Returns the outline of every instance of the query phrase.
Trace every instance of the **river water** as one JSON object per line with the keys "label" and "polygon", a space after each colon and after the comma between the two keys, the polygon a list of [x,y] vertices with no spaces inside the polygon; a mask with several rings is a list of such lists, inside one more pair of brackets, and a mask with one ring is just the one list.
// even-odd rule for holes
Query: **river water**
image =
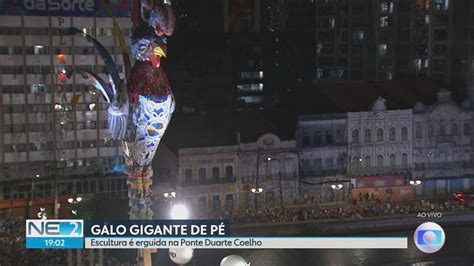
{"label": "river water", "polygon": [[[211,250],[205,250],[201,249],[195,250],[194,259],[188,265],[208,266],[219,265],[222,258],[232,254],[240,255],[250,261],[251,266],[285,266],[342,265],[411,265],[415,266],[436,265],[441,265],[456,266],[465,265],[474,266],[474,227],[454,227],[450,228],[445,228],[446,239],[445,244],[441,250],[433,254],[427,254],[423,253],[417,249],[413,241],[413,231],[401,231],[390,233],[369,234],[365,236],[408,236],[408,249],[388,250],[313,250],[221,250],[217,249]],[[153,265],[175,265],[169,260],[167,250],[160,250],[153,258]]]}

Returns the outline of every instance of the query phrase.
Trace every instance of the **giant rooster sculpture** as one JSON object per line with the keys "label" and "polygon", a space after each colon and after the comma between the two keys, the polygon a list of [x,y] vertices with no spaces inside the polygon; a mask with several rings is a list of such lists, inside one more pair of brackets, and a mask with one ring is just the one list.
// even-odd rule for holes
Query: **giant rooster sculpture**
{"label": "giant rooster sculpture", "polygon": [[[175,23],[175,16],[169,5],[151,0],[142,0],[133,4],[131,13],[140,14],[133,17],[134,26],[130,40],[130,50],[128,48],[122,32],[114,19],[114,31],[118,38],[122,50],[125,72],[125,79],[121,78],[118,69],[111,56],[102,44],[92,37],[75,28],[70,29],[70,34],[80,34],[92,43],[108,68],[108,80],[104,80],[96,74],[82,70],[74,71],[81,73],[83,77],[92,81],[94,87],[100,91],[106,102],[110,104],[108,111],[109,130],[112,138],[122,141],[123,152],[125,159],[125,171],[128,176],[130,219],[151,219],[153,215],[151,208],[151,178],[153,174],[151,164],[158,145],[170,121],[174,106],[174,101],[169,82],[163,69],[160,65],[161,57],[166,57],[166,37],[173,34]],[[129,51],[135,61],[132,68]],[[73,71],[67,75],[72,77]]]}

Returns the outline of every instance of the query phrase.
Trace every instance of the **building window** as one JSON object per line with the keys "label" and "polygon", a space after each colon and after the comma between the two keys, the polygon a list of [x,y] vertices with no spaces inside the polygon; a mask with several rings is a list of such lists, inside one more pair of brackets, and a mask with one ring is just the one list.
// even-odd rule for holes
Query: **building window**
{"label": "building window", "polygon": [[192,181],[192,169],[186,169],[185,172],[185,183],[191,183]]}
{"label": "building window", "polygon": [[212,179],[218,179],[219,177],[219,167],[213,167],[212,170]]}
{"label": "building window", "polygon": [[220,210],[221,203],[220,200],[220,196],[218,195],[213,195],[212,198],[212,209],[215,210]]}
{"label": "building window", "polygon": [[331,158],[327,158],[329,159],[326,159],[325,165],[326,169],[333,169],[333,159]]}
{"label": "building window", "polygon": [[458,135],[458,127],[456,123],[455,122],[452,126],[452,135]]}
{"label": "building window", "polygon": [[353,35],[353,39],[356,41],[363,41],[364,39],[364,31],[360,30],[356,31],[355,31]]}
{"label": "building window", "polygon": [[359,141],[359,131],[358,129],[354,129],[352,132],[352,142],[355,143],[359,143],[360,139]]}
{"label": "building window", "polygon": [[302,169],[307,170],[310,168],[310,164],[309,160],[305,159],[302,159],[301,161]]}
{"label": "building window", "polygon": [[254,104],[258,104],[263,102],[263,96],[242,96],[237,98],[237,102],[240,104],[247,104],[249,105]]}
{"label": "building window", "polygon": [[429,60],[427,59],[415,59],[414,61],[415,69],[418,70],[423,70],[428,68],[429,64]]}
{"label": "building window", "polygon": [[422,138],[422,131],[421,126],[417,126],[416,129],[416,138]]}
{"label": "building window", "polygon": [[409,168],[408,167],[408,156],[405,152],[403,155],[402,153],[402,167],[405,169]]}
{"label": "building window", "polygon": [[227,194],[225,200],[225,206],[227,210],[232,209],[234,208],[233,203],[233,194]]}
{"label": "building window", "polygon": [[383,13],[392,13],[393,11],[393,3],[391,2],[384,2],[386,3],[381,3],[380,6],[380,12]]}
{"label": "building window", "polygon": [[308,134],[304,133],[306,134],[303,134],[302,139],[302,146],[309,146],[310,144],[310,140]]}
{"label": "building window", "polygon": [[370,143],[371,141],[371,130],[369,129],[365,129],[365,143]]}
{"label": "building window", "polygon": [[389,141],[396,141],[396,129],[393,127],[389,129]]}
{"label": "building window", "polygon": [[382,155],[378,155],[377,158],[377,167],[378,171],[382,171],[383,169],[383,157]]}
{"label": "building window", "polygon": [[203,185],[206,184],[207,174],[206,168],[201,168],[198,170],[199,182],[199,183]]}
{"label": "building window", "polygon": [[434,136],[434,131],[433,126],[430,125],[428,128],[428,137],[431,138]]}
{"label": "building window", "polygon": [[337,169],[344,169],[345,163],[345,158],[343,157],[338,157],[337,160]]}
{"label": "building window", "polygon": [[203,212],[207,211],[207,200],[206,196],[203,196],[199,197],[199,203],[198,201],[199,209],[202,213]]}
{"label": "building window", "polygon": [[384,140],[384,133],[382,128],[378,128],[380,129],[377,129],[377,142],[383,142]]}
{"label": "building window", "polygon": [[226,166],[225,170],[226,174],[226,178],[228,178],[228,179],[233,177],[233,166]]}
{"label": "building window", "polygon": [[444,11],[448,10],[449,4],[449,0],[433,0],[433,9],[439,11]]}
{"label": "building window", "polygon": [[367,155],[364,160],[364,164],[365,170],[366,172],[370,171],[372,166],[371,163],[371,157],[368,155]]}
{"label": "building window", "polygon": [[320,158],[316,159],[314,161],[314,168],[316,171],[320,171],[322,168],[322,159]]}
{"label": "building window", "polygon": [[241,84],[237,85],[238,91],[245,92],[262,92],[263,90],[263,84],[261,83],[253,83],[251,84]]}
{"label": "building window", "polygon": [[396,156],[393,154],[391,154],[389,158],[389,164],[391,169],[394,170],[396,165]]}
{"label": "building window", "polygon": [[442,124],[440,126],[440,134],[438,135],[443,136],[445,136],[446,132],[445,131],[445,127],[444,123],[443,125],[444,121],[441,121]]}
{"label": "building window", "polygon": [[379,47],[379,55],[387,55],[388,51],[387,44],[380,44]]}
{"label": "building window", "polygon": [[380,27],[383,28],[391,26],[391,24],[392,18],[388,16],[384,16],[380,17]]}
{"label": "building window", "polygon": [[326,132],[325,139],[325,143],[328,144],[332,144],[333,142],[333,137],[327,130]]}
{"label": "building window", "polygon": [[407,127],[403,127],[402,130],[402,141],[407,141],[408,139],[408,129]]}
{"label": "building window", "polygon": [[356,155],[354,158],[353,156],[351,163],[351,167],[353,171],[353,173],[357,173],[359,170],[359,165],[360,161],[358,157]]}
{"label": "building window", "polygon": [[319,131],[316,131],[314,134],[314,144],[316,145],[320,145],[322,143],[322,139],[320,134]]}
{"label": "building window", "polygon": [[469,136],[470,134],[470,124],[466,123],[465,125],[464,123],[464,131],[463,129],[464,136]]}

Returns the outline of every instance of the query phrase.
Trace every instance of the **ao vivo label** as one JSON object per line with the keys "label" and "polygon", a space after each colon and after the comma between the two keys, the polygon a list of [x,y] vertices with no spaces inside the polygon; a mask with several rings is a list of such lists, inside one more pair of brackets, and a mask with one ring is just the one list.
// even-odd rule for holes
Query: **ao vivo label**
{"label": "ao vivo label", "polygon": [[83,220],[26,220],[26,248],[83,248]]}

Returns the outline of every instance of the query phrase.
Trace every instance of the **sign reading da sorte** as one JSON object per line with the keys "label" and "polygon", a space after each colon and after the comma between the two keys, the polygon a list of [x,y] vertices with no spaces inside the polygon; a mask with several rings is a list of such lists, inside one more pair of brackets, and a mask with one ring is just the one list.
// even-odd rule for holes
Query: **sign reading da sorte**
{"label": "sign reading da sorte", "polygon": [[0,0],[0,14],[9,15],[21,15],[44,16],[107,16],[111,15],[106,11],[109,9],[113,10],[114,16],[130,16],[130,0]]}

